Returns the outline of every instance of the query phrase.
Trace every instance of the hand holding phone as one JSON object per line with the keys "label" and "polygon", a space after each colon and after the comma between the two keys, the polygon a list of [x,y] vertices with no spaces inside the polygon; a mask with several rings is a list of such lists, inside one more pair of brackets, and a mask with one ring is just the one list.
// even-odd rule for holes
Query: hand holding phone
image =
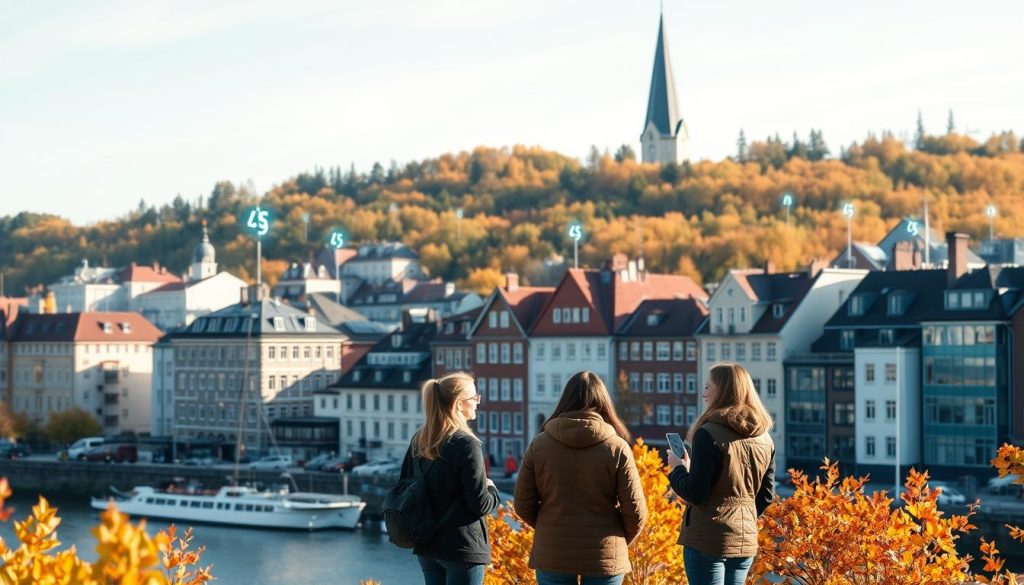
{"label": "hand holding phone", "polygon": [[666,438],[671,450],[678,458],[683,459],[688,457],[688,450],[687,450],[684,442],[679,433],[666,433]]}

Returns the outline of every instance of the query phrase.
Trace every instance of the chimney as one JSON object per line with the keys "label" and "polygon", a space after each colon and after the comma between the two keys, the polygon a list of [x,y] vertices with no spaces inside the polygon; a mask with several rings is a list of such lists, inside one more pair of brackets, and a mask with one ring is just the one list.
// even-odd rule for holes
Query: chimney
{"label": "chimney", "polygon": [[897,241],[893,247],[891,264],[890,269],[894,271],[902,271],[911,270],[917,268],[917,264],[916,259],[918,255],[915,251],[911,241]]}
{"label": "chimney", "polygon": [[445,297],[451,297],[455,292],[455,284],[450,282],[445,283],[444,294]]}
{"label": "chimney", "polygon": [[812,279],[816,277],[821,271],[829,266],[829,261],[822,258],[812,258],[807,269],[808,276]]}
{"label": "chimney", "polygon": [[506,280],[506,285],[505,289],[509,292],[516,292],[519,288],[519,274],[510,271],[505,274]]}
{"label": "chimney", "polygon": [[947,265],[947,285],[951,285],[967,272],[967,247],[969,235],[955,232],[946,232],[948,262]]}
{"label": "chimney", "polygon": [[269,296],[269,289],[266,284],[258,285],[254,284],[241,288],[241,295],[240,302],[243,304],[254,304],[268,298]]}
{"label": "chimney", "polygon": [[637,265],[635,260],[631,260],[627,262],[628,280],[630,282],[637,282]]}
{"label": "chimney", "polygon": [[776,267],[774,261],[766,260],[764,268],[764,274],[774,274],[776,271]]}

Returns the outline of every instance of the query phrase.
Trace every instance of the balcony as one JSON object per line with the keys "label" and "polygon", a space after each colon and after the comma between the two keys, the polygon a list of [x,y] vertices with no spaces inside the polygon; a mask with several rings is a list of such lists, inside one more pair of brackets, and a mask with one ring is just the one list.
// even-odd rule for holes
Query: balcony
{"label": "balcony", "polygon": [[120,379],[120,371],[117,369],[104,369],[102,373],[103,373],[103,383],[107,385],[113,384],[117,384]]}
{"label": "balcony", "polygon": [[105,397],[104,403],[106,406],[117,405],[119,404],[119,394],[115,393],[106,393],[104,399]]}

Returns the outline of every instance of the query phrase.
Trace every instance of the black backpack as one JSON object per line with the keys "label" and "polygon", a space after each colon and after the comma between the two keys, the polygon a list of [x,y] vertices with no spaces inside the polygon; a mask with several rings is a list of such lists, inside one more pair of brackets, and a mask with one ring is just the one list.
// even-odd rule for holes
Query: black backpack
{"label": "black backpack", "polygon": [[435,461],[430,461],[421,472],[418,458],[412,458],[412,465],[415,475],[400,481],[387,492],[383,500],[382,509],[386,528],[390,541],[401,548],[413,548],[429,543],[443,524],[450,518],[456,507],[458,502],[453,502],[439,519],[435,514],[430,503],[427,484],[425,476]]}

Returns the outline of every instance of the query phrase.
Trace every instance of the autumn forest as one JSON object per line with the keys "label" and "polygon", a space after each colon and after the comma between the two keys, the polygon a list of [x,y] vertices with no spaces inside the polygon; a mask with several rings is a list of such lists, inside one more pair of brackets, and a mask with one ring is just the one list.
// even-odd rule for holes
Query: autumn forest
{"label": "autumn forest", "polygon": [[[995,234],[1002,237],[1024,236],[1024,143],[1011,132],[996,133],[982,143],[951,130],[939,136],[920,131],[910,145],[884,132],[831,153],[820,131],[784,140],[777,136],[748,143],[741,132],[735,155],[724,160],[660,166],[639,163],[629,145],[604,154],[594,148],[584,162],[536,147],[481,148],[405,164],[375,165],[368,173],[342,166],[301,173],[261,194],[244,185],[219,182],[208,195],[157,207],[144,203],[118,219],[80,227],[57,215],[26,213],[0,218],[0,265],[7,294],[22,294],[27,288],[56,281],[86,259],[93,265],[161,264],[178,273],[185,273],[200,232],[200,220],[208,220],[220,267],[248,279],[255,273],[253,240],[240,230],[239,215],[256,202],[274,211],[273,230],[264,244],[263,275],[272,283],[292,261],[307,260],[337,226],[346,228],[352,242],[399,239],[417,250],[430,273],[484,292],[501,283],[503,271],[518,271],[526,284],[541,278],[543,261],[557,255],[573,257],[566,226],[580,220],[586,233],[580,249],[581,264],[596,266],[613,253],[642,254],[649,270],[687,274],[702,282],[716,282],[728,268],[755,266],[771,261],[782,270],[803,266],[812,258],[834,258],[846,243],[846,218],[839,212],[845,202],[854,202],[853,240],[876,243],[902,216],[920,216],[926,198],[934,228],[968,232],[974,240],[988,236],[987,205],[996,205]],[[789,225],[780,199],[785,192],[794,196]]]}

